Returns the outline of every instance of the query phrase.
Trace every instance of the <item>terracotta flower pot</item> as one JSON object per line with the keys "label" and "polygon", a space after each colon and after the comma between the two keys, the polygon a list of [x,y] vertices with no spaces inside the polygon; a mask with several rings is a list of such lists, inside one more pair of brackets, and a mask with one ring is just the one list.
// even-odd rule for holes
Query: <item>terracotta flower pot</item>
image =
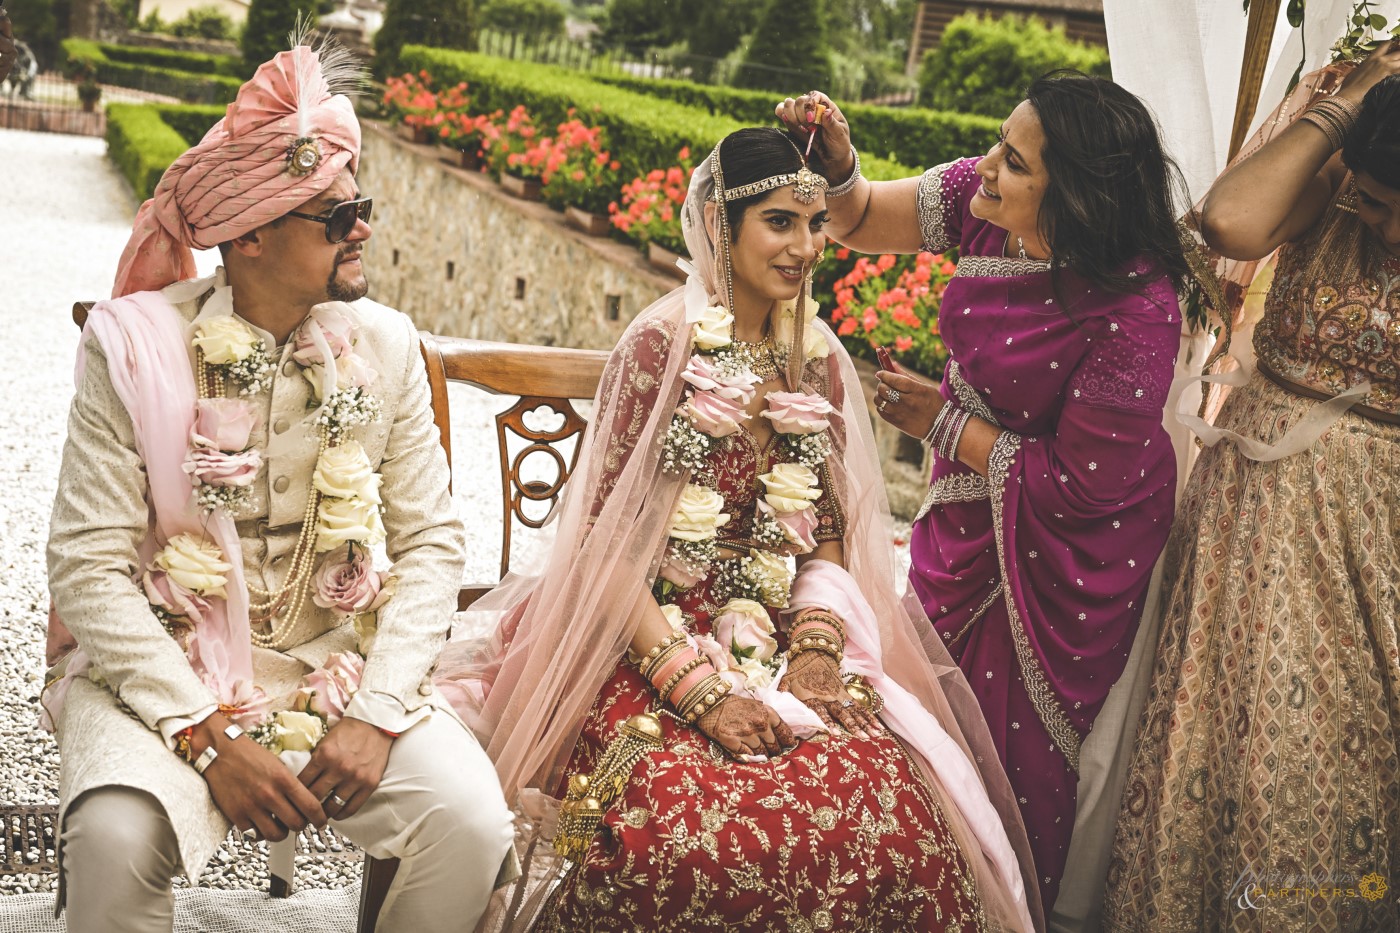
{"label": "terracotta flower pot", "polygon": [[429,141],[429,133],[427,128],[422,126],[411,126],[407,124],[398,124],[398,130],[401,137],[410,142],[416,144],[427,144]]}
{"label": "terracotta flower pot", "polygon": [[599,237],[608,236],[612,226],[607,216],[588,212],[573,206],[567,206],[565,211],[566,219],[569,225],[590,236]]}
{"label": "terracotta flower pot", "polygon": [[687,275],[675,263],[680,257],[675,253],[653,241],[647,243],[647,257],[650,264],[655,268],[667,274],[680,281],[686,281]]}
{"label": "terracotta flower pot", "polygon": [[458,164],[464,169],[475,171],[479,170],[482,163],[480,152],[476,147],[458,151]]}
{"label": "terracotta flower pot", "polygon": [[522,178],[503,172],[500,177],[500,184],[503,190],[512,195],[523,200],[534,201],[542,201],[542,182],[536,178]]}

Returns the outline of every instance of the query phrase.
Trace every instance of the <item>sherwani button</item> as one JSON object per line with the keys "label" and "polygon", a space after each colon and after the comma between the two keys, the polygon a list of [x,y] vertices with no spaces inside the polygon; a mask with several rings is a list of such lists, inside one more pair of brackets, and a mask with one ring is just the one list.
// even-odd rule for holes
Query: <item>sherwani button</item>
{"label": "sherwani button", "polygon": [[423,696],[431,696],[433,689],[431,682],[426,681],[420,685],[418,692]]}
{"label": "sherwani button", "polygon": [[286,476],[280,476],[274,481],[273,486],[274,490],[279,493],[283,493],[289,488],[290,482],[289,478]]}
{"label": "sherwani button", "polygon": [[278,419],[273,426],[274,433],[281,434],[287,430],[289,426],[289,422],[284,419]]}
{"label": "sherwani button", "polygon": [[290,377],[294,375],[296,371],[297,365],[294,361],[289,359],[282,367],[282,374],[285,376]]}

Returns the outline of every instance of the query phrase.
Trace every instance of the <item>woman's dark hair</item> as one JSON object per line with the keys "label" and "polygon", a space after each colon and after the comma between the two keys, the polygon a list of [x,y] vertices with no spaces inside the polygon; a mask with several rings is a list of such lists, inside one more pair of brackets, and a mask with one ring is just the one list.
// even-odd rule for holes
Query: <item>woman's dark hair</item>
{"label": "woman's dark hair", "polygon": [[1385,186],[1400,190],[1400,75],[1391,75],[1380,81],[1368,91],[1362,102],[1355,125],[1348,133],[1342,151],[1343,163],[1354,173],[1363,172]]}
{"label": "woman's dark hair", "polygon": [[1114,293],[1144,291],[1154,277],[1130,275],[1134,262],[1143,259],[1151,261],[1179,290],[1190,273],[1177,228],[1179,191],[1184,201],[1185,184],[1178,167],[1164,152],[1155,120],[1139,98],[1110,81],[1064,69],[1043,75],[1030,86],[1026,96],[1036,111],[1046,137],[1042,157],[1049,177],[1039,215],[1039,231],[1051,249],[1059,293],[1058,270],[1061,264],[1088,281]]}
{"label": "woman's dark hair", "polygon": [[[725,137],[718,148],[725,189],[732,189],[763,180],[773,176],[797,172],[803,163],[800,152],[786,134],[772,128],[743,128]],[[737,240],[744,213],[748,208],[766,199],[771,191],[724,203],[732,240]]]}

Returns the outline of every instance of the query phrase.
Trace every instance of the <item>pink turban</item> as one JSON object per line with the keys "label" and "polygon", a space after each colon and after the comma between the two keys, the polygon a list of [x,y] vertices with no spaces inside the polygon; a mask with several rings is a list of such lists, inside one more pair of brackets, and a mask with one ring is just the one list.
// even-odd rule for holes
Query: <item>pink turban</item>
{"label": "pink turban", "polygon": [[192,249],[206,249],[236,238],[276,219],[328,188],[346,165],[356,170],[361,140],[360,128],[349,97],[332,92],[315,49],[301,45],[264,63],[240,91],[224,117],[201,140],[167,168],[150,199],[139,210],[130,239],[121,258],[112,297],[161,288],[196,275]]}

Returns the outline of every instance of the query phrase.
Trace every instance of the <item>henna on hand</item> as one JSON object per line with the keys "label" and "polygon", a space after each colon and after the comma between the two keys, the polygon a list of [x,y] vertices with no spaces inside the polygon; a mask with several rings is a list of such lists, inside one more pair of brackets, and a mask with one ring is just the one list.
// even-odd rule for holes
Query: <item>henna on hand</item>
{"label": "henna on hand", "polygon": [[775,712],[761,702],[743,697],[730,695],[702,716],[696,725],[704,734],[736,756],[749,754],[775,756],[782,753],[784,749],[795,745],[797,740],[787,725],[780,720]]}
{"label": "henna on hand", "polygon": [[869,711],[852,703],[847,693],[836,661],[821,652],[810,651],[801,653],[790,665],[779,688],[791,693],[820,715],[827,726],[834,729],[838,724],[850,733],[866,737],[883,731],[876,717]]}
{"label": "henna on hand", "polygon": [[844,684],[841,679],[837,662],[822,652],[809,651],[801,654],[791,663],[778,689],[793,693],[800,700],[805,701],[812,696],[829,701],[838,699],[844,695]]}

